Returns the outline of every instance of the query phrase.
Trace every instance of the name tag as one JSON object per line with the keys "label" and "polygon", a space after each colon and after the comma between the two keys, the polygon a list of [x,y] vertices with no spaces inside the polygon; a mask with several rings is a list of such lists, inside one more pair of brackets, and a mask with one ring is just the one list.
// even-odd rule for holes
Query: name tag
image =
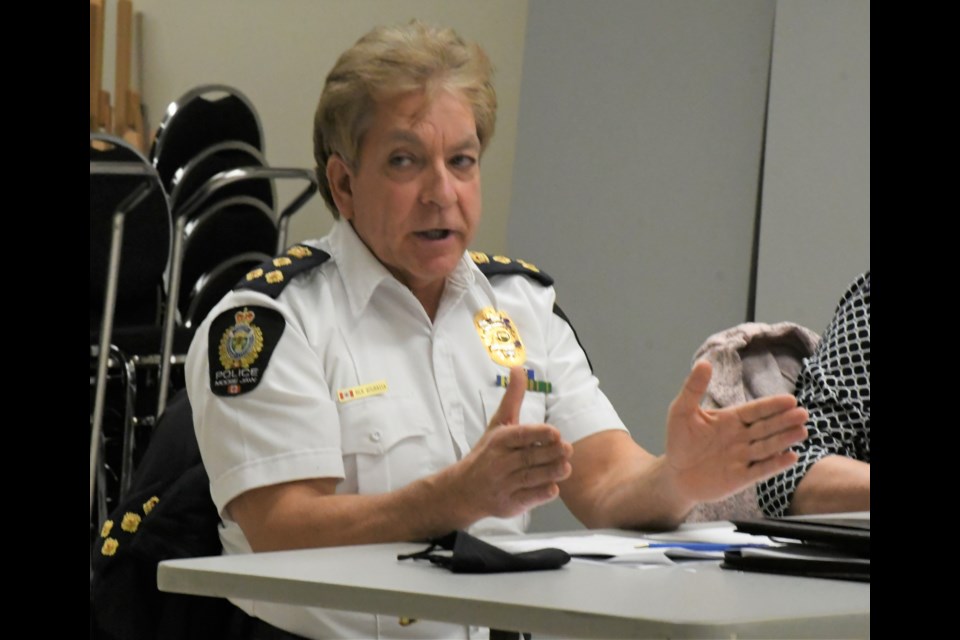
{"label": "name tag", "polygon": [[340,403],[346,403],[357,399],[384,394],[388,388],[386,380],[382,380],[354,387],[338,390],[337,395]]}

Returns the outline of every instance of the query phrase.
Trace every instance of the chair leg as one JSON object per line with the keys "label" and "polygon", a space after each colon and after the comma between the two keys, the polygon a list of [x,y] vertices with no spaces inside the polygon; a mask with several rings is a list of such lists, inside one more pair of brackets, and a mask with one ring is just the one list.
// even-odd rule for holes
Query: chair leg
{"label": "chair leg", "polygon": [[123,234],[123,214],[114,215],[112,222],[108,276],[100,332],[100,341],[97,356],[97,369],[95,387],[95,398],[91,429],[90,462],[90,513],[92,518],[93,513],[100,438],[105,404],[106,379],[113,327],[113,312],[117,294],[120,262],[120,250]]}
{"label": "chair leg", "polygon": [[109,480],[106,471],[111,462],[108,458],[106,443],[108,439],[103,427],[103,421],[107,406],[106,393],[111,371],[117,371],[122,394],[123,409],[122,414],[121,439],[117,501],[121,500],[131,485],[134,467],[133,456],[135,445],[135,437],[134,428],[136,423],[135,406],[137,384],[135,363],[114,345],[109,345],[107,365],[104,369],[102,377],[98,375],[97,380],[101,385],[96,390],[97,399],[101,404],[99,408],[100,426],[96,434],[92,433],[94,416],[91,416],[91,438],[94,439],[95,453],[91,459],[91,464],[95,466],[91,471],[95,478],[92,497],[91,526],[96,527],[105,520],[109,513],[111,500]]}
{"label": "chair leg", "polygon": [[136,442],[135,429],[137,422],[135,412],[137,389],[137,370],[135,362],[124,358],[122,354],[117,357],[123,368],[124,404],[123,431],[122,439],[119,499],[123,499],[131,486],[134,467],[133,456]]}

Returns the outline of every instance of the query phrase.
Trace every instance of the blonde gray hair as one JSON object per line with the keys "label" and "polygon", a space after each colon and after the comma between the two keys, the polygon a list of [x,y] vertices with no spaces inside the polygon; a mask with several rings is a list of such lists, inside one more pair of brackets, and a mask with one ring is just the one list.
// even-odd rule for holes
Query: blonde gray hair
{"label": "blonde gray hair", "polygon": [[482,155],[494,133],[496,117],[497,101],[492,81],[493,69],[486,53],[475,43],[466,43],[452,28],[437,28],[415,20],[406,25],[375,28],[362,37],[349,49],[343,53],[327,76],[314,119],[314,154],[321,194],[335,218],[339,216],[326,175],[327,160],[336,153],[351,167],[357,167],[362,139],[370,125],[378,102],[410,91],[424,91],[428,99],[440,91],[455,93],[463,97],[472,108]]}

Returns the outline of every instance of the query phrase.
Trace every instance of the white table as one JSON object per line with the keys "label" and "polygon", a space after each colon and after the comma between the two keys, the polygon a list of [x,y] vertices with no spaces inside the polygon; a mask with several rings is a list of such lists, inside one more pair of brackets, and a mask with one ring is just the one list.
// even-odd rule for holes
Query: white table
{"label": "white table", "polygon": [[422,550],[426,545],[399,543],[174,560],[159,563],[158,586],[163,591],[212,596],[233,597],[445,621],[567,637],[758,638],[865,638],[870,636],[870,585],[863,583],[746,573],[720,569],[718,561],[700,561],[675,565],[638,568],[576,560],[556,571],[475,575],[455,574],[425,561],[396,560],[398,554]]}

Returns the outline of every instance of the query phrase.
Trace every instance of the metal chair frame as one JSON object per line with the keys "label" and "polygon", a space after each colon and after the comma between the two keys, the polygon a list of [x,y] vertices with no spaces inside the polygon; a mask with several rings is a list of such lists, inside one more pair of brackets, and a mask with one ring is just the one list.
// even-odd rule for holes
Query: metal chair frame
{"label": "metal chair frame", "polygon": [[[303,180],[308,184],[280,213],[277,220],[278,228],[277,253],[281,253],[285,247],[289,218],[318,192],[318,183],[315,173],[310,170],[298,168],[243,167],[220,172],[211,178],[185,201],[176,216],[167,291],[166,296],[168,301],[178,301],[187,226],[196,218],[203,215],[206,206],[222,189],[242,181],[267,179],[271,180],[286,179]],[[173,334],[177,324],[177,304],[168,304],[163,324],[164,330],[162,361],[167,366],[161,367],[160,391],[156,414],[161,414],[166,404],[170,374],[170,363],[172,352]]]}
{"label": "metal chair frame", "polygon": [[[241,140],[264,152],[264,135],[259,116],[249,98],[236,88],[222,84],[204,84],[193,88],[168,105],[164,117],[157,130],[149,155],[151,163],[157,168],[166,189],[172,189],[172,179],[176,171],[209,146],[227,140]],[[182,138],[182,128],[179,124],[182,120],[183,114],[199,104],[214,112],[221,103],[220,99],[210,101],[207,97],[215,94],[226,94],[225,97],[235,99],[243,106],[247,117],[255,130],[253,137],[245,136],[251,131],[241,131],[242,127],[218,138],[198,141],[191,139],[192,146],[188,146],[182,158],[168,158],[171,147],[175,148]],[[222,123],[224,114],[220,114],[216,120]],[[169,139],[172,134],[175,140]]]}
{"label": "metal chair frame", "polygon": [[[124,224],[127,216],[157,188],[161,188],[156,170],[148,164],[132,162],[90,162],[90,175],[121,175],[142,177],[144,181],[119,203],[111,217],[111,235],[106,287],[97,354],[94,407],[91,423],[90,464],[90,514],[92,518],[102,433],[102,427],[105,403],[107,371],[112,353],[124,363],[124,368],[129,376],[127,360],[112,343],[114,315],[120,271]],[[169,360],[160,360],[160,379],[169,379]],[[163,353],[170,348],[162,342],[168,335],[164,332],[161,338],[160,352]],[[123,466],[127,467],[126,457]],[[127,445],[123,447],[126,455]]]}

